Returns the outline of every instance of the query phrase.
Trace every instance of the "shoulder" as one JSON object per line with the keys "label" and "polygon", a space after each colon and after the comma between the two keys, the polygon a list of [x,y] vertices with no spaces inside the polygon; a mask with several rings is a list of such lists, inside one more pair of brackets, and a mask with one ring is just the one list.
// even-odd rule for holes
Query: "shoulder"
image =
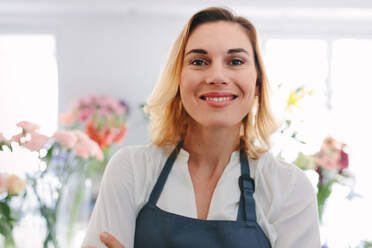
{"label": "shoulder", "polygon": [[296,186],[302,186],[301,189],[306,189],[311,191],[315,190],[310,181],[304,172],[299,168],[293,164],[282,160],[273,156],[271,153],[267,152],[267,153],[262,154],[256,163],[256,171],[255,173],[270,180],[274,186],[287,186],[295,184],[299,184]]}
{"label": "shoulder", "polygon": [[258,160],[256,160],[255,169],[256,169],[255,174],[257,181],[267,194],[266,197],[271,198],[272,206],[277,212],[276,214],[282,213],[286,210],[295,211],[295,209],[299,209],[304,208],[314,201],[316,201],[316,195],[314,187],[304,172],[296,166],[292,164],[279,159],[273,156],[270,152],[262,154]]}
{"label": "shoulder", "polygon": [[[104,179],[108,180],[112,180],[123,181],[123,179],[128,180],[133,182],[137,176],[141,176],[152,174],[157,171],[160,164],[167,156],[167,150],[163,147],[158,147],[152,144],[147,145],[137,146],[126,146],[122,147],[114,153],[108,162],[105,171],[104,175]],[[153,173],[150,171],[154,171]]]}
{"label": "shoulder", "polygon": [[152,144],[147,145],[127,146],[122,147],[114,153],[109,162],[109,165],[116,167],[119,167],[127,165],[131,165],[133,166],[142,164],[147,164],[152,161],[160,160],[167,156],[168,149],[165,147],[158,147]]}

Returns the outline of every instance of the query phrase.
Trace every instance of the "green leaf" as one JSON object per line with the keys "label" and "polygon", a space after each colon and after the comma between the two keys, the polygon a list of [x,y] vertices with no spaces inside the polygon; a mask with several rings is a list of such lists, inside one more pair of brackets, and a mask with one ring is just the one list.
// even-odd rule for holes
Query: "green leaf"
{"label": "green leaf", "polygon": [[0,211],[4,217],[5,216],[8,219],[10,219],[10,210],[11,212],[10,208],[7,203],[1,202],[0,203]]}
{"label": "green leaf", "polygon": [[12,232],[12,228],[11,224],[8,223],[5,219],[1,218],[0,219],[0,233],[6,238],[11,236]]}
{"label": "green leaf", "polygon": [[47,153],[44,159],[47,164],[50,164],[51,159],[52,161],[53,155],[53,146],[49,149],[48,149]]}

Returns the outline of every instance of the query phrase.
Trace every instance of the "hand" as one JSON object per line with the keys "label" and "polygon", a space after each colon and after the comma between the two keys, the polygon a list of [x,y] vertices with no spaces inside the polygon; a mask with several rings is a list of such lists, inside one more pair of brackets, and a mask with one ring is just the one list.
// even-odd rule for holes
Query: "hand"
{"label": "hand", "polygon": [[[106,232],[104,232],[100,234],[100,238],[103,243],[105,244],[107,248],[125,248],[125,246],[120,243],[115,237],[110,234]],[[86,248],[94,248],[96,247],[88,246],[83,247]]]}

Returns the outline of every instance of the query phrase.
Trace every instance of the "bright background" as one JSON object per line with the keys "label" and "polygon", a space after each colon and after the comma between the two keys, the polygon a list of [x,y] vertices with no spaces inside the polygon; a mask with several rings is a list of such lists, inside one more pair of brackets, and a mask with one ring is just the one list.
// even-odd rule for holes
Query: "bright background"
{"label": "bright background", "polygon": [[[248,2],[242,0],[213,2],[190,0],[133,1],[35,0],[6,0],[0,2],[0,130],[8,137],[16,133],[15,124],[22,120],[34,121],[42,126],[42,131],[50,135],[56,130],[58,114],[66,110],[72,100],[87,94],[106,94],[127,100],[131,108],[128,133],[124,145],[148,144],[147,125],[139,105],[145,102],[156,82],[160,71],[165,62],[170,46],[190,15],[197,10],[211,5],[228,6],[234,9],[236,13],[247,17],[253,21],[259,31],[264,58],[273,91],[274,108],[280,119],[280,110],[284,100],[283,93],[302,85],[315,93],[303,103],[303,107],[295,114],[305,122],[298,127],[302,139],[307,141],[307,145],[285,144],[277,143],[275,148],[286,147],[286,155],[290,160],[300,150],[310,153],[317,152],[324,136],[331,135],[349,145],[350,167],[357,177],[355,191],[359,196],[348,202],[343,188],[336,189],[328,206],[325,218],[327,237],[330,247],[340,248],[358,244],[361,239],[372,239],[372,216],[371,181],[372,167],[370,156],[371,127],[372,87],[372,1],[329,0],[325,1],[295,1],[253,0]],[[35,158],[25,154],[16,157],[3,152],[0,156],[0,172],[32,170]]]}

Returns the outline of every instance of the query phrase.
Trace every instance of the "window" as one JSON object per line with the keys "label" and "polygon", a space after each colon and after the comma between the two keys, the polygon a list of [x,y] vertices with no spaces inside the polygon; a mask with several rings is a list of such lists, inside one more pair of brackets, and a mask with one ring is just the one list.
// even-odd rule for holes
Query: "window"
{"label": "window", "polygon": [[[51,35],[0,35],[0,114],[1,118],[0,125],[0,130],[8,139],[13,135],[21,131],[14,125],[20,121],[25,120],[35,122],[41,126],[41,132],[50,136],[57,128],[58,105],[58,87],[57,68],[55,54],[55,38]],[[38,167],[38,162],[37,154],[27,151],[19,149],[12,153],[6,152],[0,152],[0,173],[14,173],[21,176],[26,172],[30,172]],[[14,232],[18,247],[42,247],[42,236],[39,231],[43,229],[43,221],[35,215],[29,214],[22,219],[19,226],[15,228]]]}
{"label": "window", "polygon": [[[50,135],[57,129],[58,103],[58,85],[57,70],[55,54],[55,38],[51,35],[0,35],[0,114],[1,118],[0,127],[0,131],[8,138],[20,131],[15,125],[22,120],[32,121],[38,124],[42,127],[41,132]],[[17,155],[4,152],[0,153],[0,172],[7,172],[20,174],[31,169],[30,163],[37,163],[36,157],[29,153],[21,151],[22,157]]]}
{"label": "window", "polygon": [[[300,146],[298,142],[293,142],[291,140],[275,137],[281,141],[273,142],[281,146],[272,148],[275,150],[282,150],[286,159],[293,162],[299,151],[310,153],[316,152],[319,148],[319,143],[326,134],[327,130],[324,124],[326,122],[328,111],[326,107],[327,101],[328,59],[327,54],[327,45],[325,41],[321,40],[307,40],[293,39],[287,40],[276,39],[274,40],[268,40],[265,47],[265,52],[264,59],[269,79],[273,93],[273,103],[274,111],[279,118],[285,118],[286,113],[282,112],[287,99],[291,90],[294,90],[303,85],[306,90],[313,91],[312,97],[305,97],[301,109],[293,109],[294,113],[291,116],[296,118],[291,125],[299,134],[298,138],[307,142],[306,145]],[[287,150],[282,148],[287,146]]]}
{"label": "window", "polygon": [[[325,224],[321,230],[323,239],[330,247],[345,247],[349,245],[356,247],[361,240],[368,240],[372,235],[369,225],[371,219],[372,199],[370,195],[372,167],[369,161],[372,122],[371,112],[372,102],[372,76],[370,68],[372,63],[372,40],[342,39],[327,40],[269,39],[265,44],[265,62],[269,78],[274,94],[274,106],[279,110],[284,106],[279,104],[286,100],[290,91],[302,85],[307,89],[315,91],[313,95],[303,102],[301,109],[294,113],[295,118],[304,122],[294,122],[295,128],[307,144],[302,146],[295,142],[288,144],[279,139],[274,150],[285,150],[284,156],[288,161],[293,161],[299,150],[309,154],[316,152],[320,147],[320,143],[326,135],[330,135],[349,145],[350,169],[355,173],[356,183],[354,187],[355,193],[351,201],[345,198],[349,195],[349,188],[335,184],[332,195],[328,201],[323,219]],[[354,231],[349,231],[352,226]]]}

